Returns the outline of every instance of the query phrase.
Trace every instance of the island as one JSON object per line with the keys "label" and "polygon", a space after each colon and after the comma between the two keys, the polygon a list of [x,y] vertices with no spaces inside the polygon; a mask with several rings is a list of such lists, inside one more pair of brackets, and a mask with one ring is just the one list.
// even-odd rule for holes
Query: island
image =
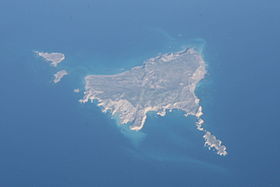
{"label": "island", "polygon": [[62,71],[58,71],[58,72],[54,74],[54,80],[53,81],[55,84],[61,81],[62,78],[66,75],[68,75],[68,72],[65,70],[60,70]]}
{"label": "island", "polygon": [[79,93],[81,91],[79,90],[81,89],[77,88],[72,91],[75,93]]}
{"label": "island", "polygon": [[84,97],[79,102],[84,103],[96,100],[104,112],[110,111],[112,115],[117,117],[119,124],[128,124],[131,130],[141,130],[145,123],[147,117],[147,113],[153,111],[163,117],[167,111],[180,110],[184,112],[186,117],[190,115],[194,116],[198,119],[195,124],[198,130],[204,132],[205,145],[216,150],[218,155],[227,155],[226,147],[213,135],[203,127],[204,120],[202,118],[203,113],[200,104],[200,99],[196,96],[195,91],[198,83],[205,77],[206,71],[206,64],[201,54],[193,48],[188,48],[184,50],[172,53],[163,54],[153,58],[146,60],[142,66],[137,66],[127,71],[121,73],[110,75],[89,75],[85,77],[85,86]]}
{"label": "island", "polygon": [[62,62],[65,58],[65,55],[63,53],[53,52],[52,53],[44,52],[34,51],[34,53],[43,58],[47,61],[51,63],[50,65],[54,67],[57,67],[58,64]]}

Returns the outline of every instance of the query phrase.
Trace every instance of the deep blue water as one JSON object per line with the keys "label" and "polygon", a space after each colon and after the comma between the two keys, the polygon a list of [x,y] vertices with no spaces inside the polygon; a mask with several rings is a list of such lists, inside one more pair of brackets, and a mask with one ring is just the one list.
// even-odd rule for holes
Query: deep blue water
{"label": "deep blue water", "polygon": [[[280,3],[276,1],[237,1],[171,0],[164,1],[154,0],[123,0],[117,1],[85,0],[81,1],[67,0],[29,0],[25,1],[4,0],[0,1],[0,83],[1,87],[0,110],[0,187],[55,186],[161,186],[165,187],[174,186],[245,186],[280,186],[279,176],[280,157],[278,107],[280,103],[279,64]],[[93,104],[81,104],[77,102],[82,96],[71,91],[83,85],[82,76],[92,73],[102,74],[119,72],[141,64],[143,60],[163,52],[176,50],[189,44],[204,46],[203,54],[208,65],[208,74],[197,90],[205,112],[206,128],[222,140],[228,148],[229,156],[221,157],[203,147],[202,135],[194,127],[192,118],[185,119],[178,110],[163,118],[150,114],[142,133],[128,134],[117,127],[115,121]],[[57,85],[51,84],[52,74],[56,71],[34,55],[32,50],[57,51],[65,53],[66,59],[60,68],[66,68],[72,73]]]}

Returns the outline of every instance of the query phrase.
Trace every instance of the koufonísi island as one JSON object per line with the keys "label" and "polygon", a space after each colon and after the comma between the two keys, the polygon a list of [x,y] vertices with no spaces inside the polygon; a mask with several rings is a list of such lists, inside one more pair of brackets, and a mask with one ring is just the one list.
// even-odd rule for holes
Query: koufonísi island
{"label": "koufon\u00edsi island", "polygon": [[118,74],[108,75],[89,75],[85,77],[85,87],[84,98],[79,101],[83,103],[94,100],[98,101],[98,105],[102,107],[104,112],[110,111],[112,115],[117,116],[121,125],[129,125],[131,130],[141,130],[145,123],[147,117],[147,113],[151,111],[157,112],[158,115],[164,116],[167,110],[171,111],[175,109],[183,111],[186,117],[190,115],[197,117],[196,125],[197,129],[204,132],[205,145],[216,150],[218,155],[227,155],[226,147],[213,135],[203,127],[204,120],[202,118],[203,113],[199,98],[195,94],[195,90],[198,83],[205,77],[206,71],[206,67],[205,62],[201,54],[193,48],[189,48],[178,52],[165,54],[149,59],[141,66],[134,67],[130,70]]}
{"label": "koufon\u00edsi island", "polygon": [[43,58],[47,61],[51,63],[50,65],[54,67],[57,67],[58,64],[62,62],[65,58],[65,55],[62,53],[54,52],[50,53],[44,52],[34,51],[34,53]]}

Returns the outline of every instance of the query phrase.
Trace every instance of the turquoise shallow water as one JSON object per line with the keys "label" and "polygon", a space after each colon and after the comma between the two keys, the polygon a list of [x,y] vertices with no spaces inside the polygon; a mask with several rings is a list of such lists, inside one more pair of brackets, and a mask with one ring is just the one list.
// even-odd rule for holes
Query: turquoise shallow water
{"label": "turquoise shallow water", "polygon": [[[0,59],[1,63],[0,74],[1,91],[0,104],[0,186],[165,186],[280,186],[277,174],[280,153],[278,139],[279,128],[277,118],[279,99],[279,54],[278,49],[280,28],[278,23],[279,13],[279,2],[231,1],[157,1],[75,1],[1,1],[0,12],[1,28]],[[180,49],[188,45],[203,47],[203,54],[208,66],[207,78],[201,82],[196,92],[200,98],[205,114],[205,126],[225,143],[228,148],[229,156],[221,157],[203,147],[202,134],[193,127],[194,118],[183,118],[181,111],[174,111],[163,118],[150,113],[142,133],[132,134],[119,128],[109,114],[102,113],[98,107],[89,103],[83,105],[77,102],[83,96],[72,92],[74,88],[82,88],[84,76],[90,74],[109,74],[121,72],[137,65],[141,65],[144,60],[162,53]],[[52,74],[56,71],[35,56],[32,50],[59,51],[65,53],[66,58],[61,67],[69,70],[71,74],[58,85],[51,84]]]}

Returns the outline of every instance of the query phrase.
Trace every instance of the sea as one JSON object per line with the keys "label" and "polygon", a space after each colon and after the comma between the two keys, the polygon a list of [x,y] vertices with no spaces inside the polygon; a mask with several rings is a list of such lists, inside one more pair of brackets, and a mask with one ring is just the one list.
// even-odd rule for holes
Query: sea
{"label": "sea", "polygon": [[[0,187],[177,187],[280,187],[279,172],[280,163],[279,122],[280,88],[279,84],[280,54],[279,48],[280,38],[280,2],[275,0],[264,1],[186,0],[83,0],[79,1],[71,0],[0,0],[0,7],[0,132]],[[207,76],[199,84],[195,92],[200,99],[204,114],[205,128],[214,134],[227,147],[228,155],[222,156],[204,146],[203,133],[195,129],[195,117],[185,117],[181,111],[168,112],[164,118],[150,112],[143,129],[138,132],[129,131],[126,126],[119,126],[109,113],[103,113],[95,103],[82,104],[77,101],[83,97],[83,93],[73,93],[76,88],[83,90],[85,76],[91,74],[110,74],[119,73],[142,64],[147,59],[168,52],[175,52],[188,47],[194,47],[201,51],[207,65]],[[65,53],[66,58],[56,69],[34,54],[34,51],[55,52]],[[52,83],[53,74],[62,69],[66,69],[70,73],[57,84]]]}

